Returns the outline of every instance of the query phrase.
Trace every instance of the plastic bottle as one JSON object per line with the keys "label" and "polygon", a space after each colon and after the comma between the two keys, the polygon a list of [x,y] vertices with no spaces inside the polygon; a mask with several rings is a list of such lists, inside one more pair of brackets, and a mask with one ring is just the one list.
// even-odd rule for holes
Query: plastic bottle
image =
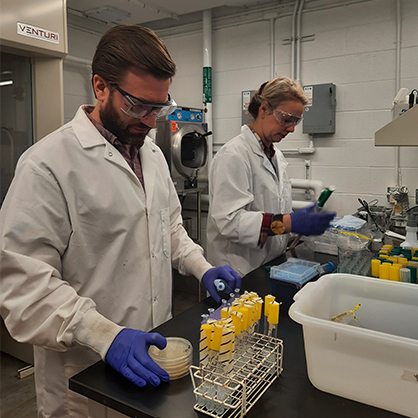
{"label": "plastic bottle", "polygon": [[412,249],[418,247],[417,235],[418,213],[418,206],[415,207],[408,210],[408,219],[406,229],[406,240],[399,245],[403,248],[410,248]]}
{"label": "plastic bottle", "polygon": [[315,267],[319,274],[319,276],[321,276],[328,273],[332,273],[335,269],[335,265],[331,262],[327,262],[327,263],[316,266]]}

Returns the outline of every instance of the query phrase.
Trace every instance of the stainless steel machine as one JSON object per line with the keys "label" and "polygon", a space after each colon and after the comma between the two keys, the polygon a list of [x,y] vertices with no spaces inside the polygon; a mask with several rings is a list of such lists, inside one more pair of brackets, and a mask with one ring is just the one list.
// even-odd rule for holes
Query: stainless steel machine
{"label": "stainless steel machine", "polygon": [[204,117],[203,110],[184,107],[178,107],[175,112],[162,119],[157,121],[155,133],[155,142],[162,150],[166,158],[170,168],[172,178],[178,192],[181,193],[188,190],[207,186],[208,170],[208,152],[207,137],[213,133],[207,131],[207,126],[204,122]]}

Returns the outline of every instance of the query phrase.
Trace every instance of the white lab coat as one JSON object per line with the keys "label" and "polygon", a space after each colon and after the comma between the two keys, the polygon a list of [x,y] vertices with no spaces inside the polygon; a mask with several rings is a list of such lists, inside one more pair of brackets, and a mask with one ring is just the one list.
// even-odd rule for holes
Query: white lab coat
{"label": "white lab coat", "polygon": [[17,340],[35,345],[35,376],[37,389],[39,417],[86,417],[86,399],[68,390],[68,378],[104,357],[113,339],[123,326],[148,331],[171,318],[172,266],[184,274],[193,274],[199,279],[211,267],[203,257],[203,250],[190,239],[182,226],[181,207],[164,157],[160,149],[148,138],[140,150],[145,186],[145,192],[139,180],[119,152],[103,138],[80,108],[74,119],[30,148],[20,159],[15,176],[1,211],[1,314],[10,333]]}
{"label": "white lab coat", "polygon": [[246,124],[241,129],[241,134],[226,143],[217,153],[212,161],[209,180],[210,196],[209,213],[207,227],[207,255],[208,261],[217,266],[228,264],[242,276],[285,252],[288,239],[287,234],[267,238],[265,246],[260,249],[259,242],[263,213],[283,214],[290,213],[292,208],[291,193],[291,185],[286,173],[287,162],[279,149],[275,146],[276,151],[273,161],[274,167],[263,151],[257,139]]}

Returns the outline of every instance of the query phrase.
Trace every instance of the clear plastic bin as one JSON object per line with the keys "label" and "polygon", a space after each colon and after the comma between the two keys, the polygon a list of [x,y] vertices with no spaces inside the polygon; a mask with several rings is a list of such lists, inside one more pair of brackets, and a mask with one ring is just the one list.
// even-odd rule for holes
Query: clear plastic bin
{"label": "clear plastic bin", "polygon": [[[418,285],[414,284],[396,282],[368,277],[336,273],[320,277],[318,281],[306,284],[294,297],[295,301],[290,308],[289,314],[292,319],[303,325],[303,329],[308,376],[313,385],[323,391],[414,418],[418,418]],[[331,321],[332,316],[353,309],[359,302],[362,306],[355,312],[361,327],[344,324]]]}

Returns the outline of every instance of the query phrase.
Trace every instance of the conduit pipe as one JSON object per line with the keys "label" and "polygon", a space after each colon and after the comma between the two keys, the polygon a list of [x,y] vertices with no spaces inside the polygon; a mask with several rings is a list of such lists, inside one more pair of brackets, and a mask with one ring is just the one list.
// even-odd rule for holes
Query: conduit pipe
{"label": "conduit pipe", "polygon": [[[401,27],[402,23],[401,18],[401,0],[396,0],[396,9],[397,13],[396,18],[396,89],[395,93],[396,95],[400,88],[400,81],[401,45]],[[395,171],[394,175],[395,179],[395,183],[398,187],[402,187],[401,180],[400,154],[400,147],[398,146],[394,148],[395,157],[394,155],[395,163]]]}
{"label": "conduit pipe", "polygon": [[281,149],[281,152],[284,154],[292,154],[296,155],[303,154],[312,154],[315,152],[315,148],[312,140],[310,140],[309,145],[309,147],[302,147],[291,149]]}
{"label": "conduit pipe", "polygon": [[[290,180],[292,189],[296,188],[297,189],[312,190],[314,193],[314,198],[317,199],[324,188],[324,185],[322,181],[316,180],[303,179],[291,178]],[[297,210],[312,204],[312,201],[302,201],[292,200],[292,209]]]}
{"label": "conduit pipe", "polygon": [[[292,189],[313,190],[314,199],[317,199],[325,187],[322,181],[318,180],[299,179],[295,178],[290,179]],[[188,211],[195,212],[196,200],[196,194],[189,194],[186,203],[183,208]],[[313,201],[304,201],[292,200],[292,208],[295,210],[311,205]],[[209,196],[202,193],[201,198],[202,212],[207,212],[209,204]]]}
{"label": "conduit pipe", "polygon": [[302,12],[304,5],[304,0],[301,0],[299,7],[297,18],[297,26],[296,47],[296,75],[295,79],[299,85],[302,85],[301,78],[301,40],[302,36],[301,25],[301,18]]}
{"label": "conduit pipe", "polygon": [[[212,76],[212,11],[209,9],[203,11],[203,67],[206,67],[210,69],[210,73]],[[203,100],[205,103],[205,123],[207,123],[208,131],[213,131],[212,126],[213,122],[212,117],[212,102],[206,103],[205,97],[203,92]],[[213,156],[213,139],[212,135],[207,136],[208,144],[208,170],[209,170]],[[212,92],[210,94],[212,97]]]}
{"label": "conduit pipe", "polygon": [[[302,12],[304,5],[304,0],[296,0],[293,14],[292,27],[292,48],[291,53],[291,78],[295,80],[298,84],[302,85],[301,82],[300,70],[301,64],[301,39],[302,35],[301,24],[301,18]],[[304,147],[292,149],[284,149],[280,151],[284,154],[288,155],[313,154],[315,151],[314,144],[311,138],[308,147]],[[296,57],[296,66],[295,63],[295,55]],[[294,53],[296,48],[296,54]]]}
{"label": "conduit pipe", "polygon": [[296,28],[296,20],[297,12],[299,5],[299,1],[301,0],[296,0],[292,18],[292,23],[291,44],[291,78],[294,79],[296,78],[295,63],[295,48]]}
{"label": "conduit pipe", "polygon": [[277,14],[274,15],[276,16],[270,18],[270,52],[271,58],[270,56],[271,68],[271,74],[270,79],[274,79],[275,77],[275,20],[277,16]]}

